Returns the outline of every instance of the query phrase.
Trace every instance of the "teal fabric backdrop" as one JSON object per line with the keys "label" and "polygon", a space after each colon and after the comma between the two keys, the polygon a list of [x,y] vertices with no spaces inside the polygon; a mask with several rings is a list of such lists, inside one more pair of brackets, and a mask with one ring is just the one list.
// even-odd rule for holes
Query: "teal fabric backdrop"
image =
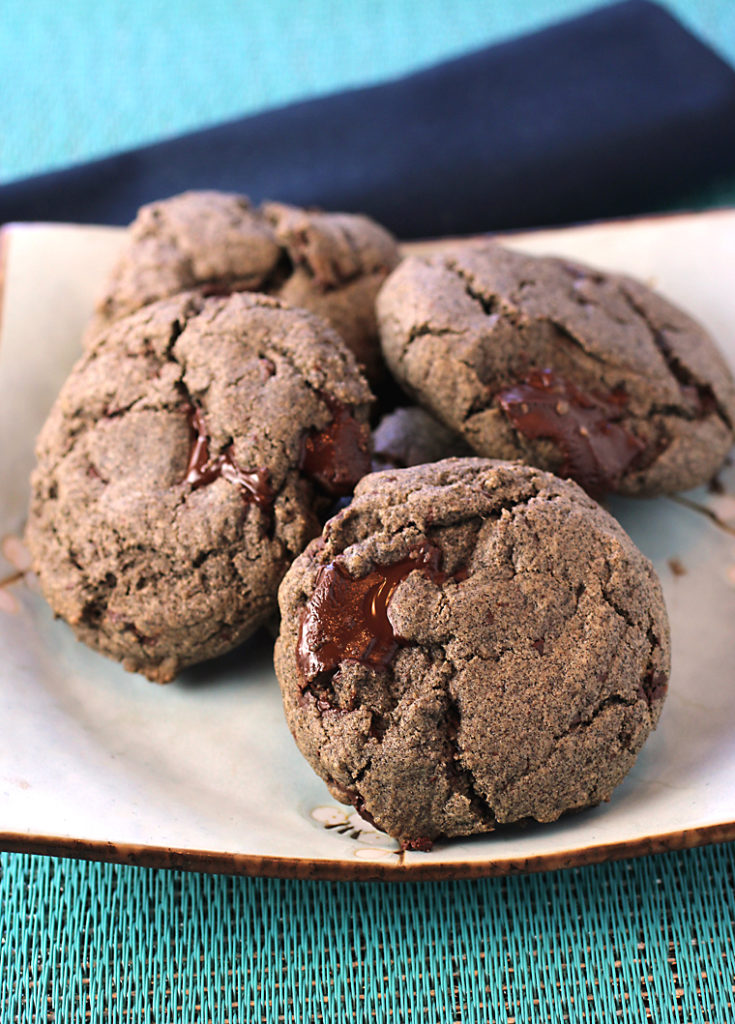
{"label": "teal fabric backdrop", "polygon": [[[350,86],[376,82],[600,6],[595,0],[296,0],[96,0],[4,0],[0,6],[0,182],[98,156],[268,107]],[[664,6],[735,65],[735,4],[728,0],[670,0]]]}
{"label": "teal fabric backdrop", "polygon": [[[732,1022],[735,976],[735,844],[563,872],[481,882],[408,885],[303,883],[204,876],[0,854],[0,1022],[136,1022],[371,1021],[484,1022],[673,1021]],[[514,4],[471,0],[373,0],[249,3],[232,0],[97,0],[5,0],[0,8],[0,183],[292,100],[380,80],[588,9],[585,0],[526,0]],[[735,64],[735,4],[728,0],[671,0],[666,7]],[[682,201],[695,206],[735,201],[734,177]]]}

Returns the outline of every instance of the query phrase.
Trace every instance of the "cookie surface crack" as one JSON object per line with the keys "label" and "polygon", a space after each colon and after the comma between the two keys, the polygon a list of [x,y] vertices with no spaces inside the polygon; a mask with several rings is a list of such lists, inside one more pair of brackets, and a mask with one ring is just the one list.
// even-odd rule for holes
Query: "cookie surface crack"
{"label": "cookie surface crack", "polygon": [[486,316],[493,317],[500,315],[501,311],[501,299],[499,295],[495,294],[486,295],[477,289],[472,276],[468,274],[460,264],[454,260],[448,259],[445,264],[461,279],[466,294],[477,304]]}
{"label": "cookie surface crack", "polygon": [[701,410],[699,416],[694,415],[694,419],[701,418],[707,415],[708,406],[712,409],[729,429],[733,431],[733,423],[727,411],[722,405],[710,384],[699,380],[690,368],[683,363],[681,359],[674,351],[666,336],[666,330],[673,330],[664,326],[658,327],[646,310],[630,293],[627,288],[621,285],[621,293],[631,309],[645,325],[654,345],[661,355],[671,375],[677,383],[682,394],[683,403],[686,407],[686,389],[695,388]]}
{"label": "cookie surface crack", "polygon": [[549,318],[546,320],[554,329],[560,338],[567,342],[583,353],[586,357],[606,368],[618,369],[618,362],[614,359],[608,359],[601,353],[590,350],[584,342],[584,340],[576,335],[571,329],[560,321],[554,318]]}
{"label": "cookie surface crack", "polygon": [[452,696],[448,685],[445,692],[446,706],[446,725],[444,738],[447,750],[446,768],[448,779],[455,784],[455,791],[469,800],[472,811],[482,823],[493,828],[497,825],[497,817],[484,796],[478,791],[474,774],[463,762],[463,751],[458,739],[461,722],[461,714],[458,702]]}

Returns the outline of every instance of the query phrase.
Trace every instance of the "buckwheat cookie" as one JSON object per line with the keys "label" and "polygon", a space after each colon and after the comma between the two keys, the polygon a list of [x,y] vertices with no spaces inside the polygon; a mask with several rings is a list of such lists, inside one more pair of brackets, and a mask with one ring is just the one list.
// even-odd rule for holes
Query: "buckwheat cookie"
{"label": "buckwheat cookie", "polygon": [[724,360],[706,331],[682,311],[638,281],[555,258],[530,257],[489,243],[451,247],[440,254],[406,259],[384,285],[377,303],[386,363],[405,389],[482,455],[518,459],[575,479],[592,494],[614,491],[631,495],[652,495],[690,488],[712,479],[732,444],[735,419],[735,384]]}
{"label": "buckwheat cookie", "polygon": [[38,439],[27,538],[43,590],[55,614],[70,623],[81,640],[155,681],[167,682],[183,667],[235,647],[275,611],[277,586],[291,560],[320,528],[314,509],[319,497],[346,494],[370,467],[369,389],[351,353],[324,321],[263,295],[236,294],[228,298],[183,294],[148,306],[111,324],[71,372]]}
{"label": "buckwheat cookie", "polygon": [[400,468],[438,461],[451,457],[461,457],[471,455],[472,451],[463,439],[451,431],[419,406],[397,408],[382,418],[373,432],[374,465],[376,469]]}
{"label": "buckwheat cookie", "polygon": [[627,773],[660,715],[669,673],[669,628],[659,582],[650,564],[614,519],[572,482],[517,464],[470,458],[373,474],[360,481],[352,504],[333,518],[295,561],[278,591],[283,622],[274,657],[288,721],[299,748],[336,798],[349,803],[408,848],[428,848],[435,838],[491,831],[501,824],[523,820],[554,821],[564,812],[604,802]]}
{"label": "buckwheat cookie", "polygon": [[200,289],[206,294],[225,294],[235,291],[256,291],[280,296],[287,302],[319,314],[334,327],[372,378],[379,372],[381,362],[374,308],[375,295],[386,276],[398,264],[398,252],[393,236],[369,218],[358,215],[309,211],[277,203],[267,203],[255,208],[245,196],[211,191],[189,192],[142,207],[129,232],[85,340],[86,347],[92,346],[104,325],[151,302],[190,289]]}

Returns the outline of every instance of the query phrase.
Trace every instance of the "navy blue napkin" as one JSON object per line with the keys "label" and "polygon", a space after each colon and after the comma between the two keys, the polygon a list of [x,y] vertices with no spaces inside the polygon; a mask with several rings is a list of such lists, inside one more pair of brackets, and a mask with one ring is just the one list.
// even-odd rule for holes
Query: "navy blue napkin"
{"label": "navy blue napkin", "polygon": [[257,201],[266,198],[370,214],[404,238],[565,223],[659,209],[719,175],[735,171],[735,72],[664,10],[643,0],[628,0],[388,83],[291,105],[59,172],[0,187],[0,221],[37,220],[120,224],[131,220],[140,204],[193,187],[242,191]]}

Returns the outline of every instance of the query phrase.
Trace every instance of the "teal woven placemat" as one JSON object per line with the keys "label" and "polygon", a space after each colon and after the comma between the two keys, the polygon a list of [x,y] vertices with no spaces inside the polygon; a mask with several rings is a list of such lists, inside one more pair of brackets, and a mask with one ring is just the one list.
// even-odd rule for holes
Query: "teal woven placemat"
{"label": "teal woven placemat", "polygon": [[132,1024],[236,1024],[258,1022],[389,1022],[557,1024],[564,1022],[730,1022],[735,1020],[733,985],[735,978],[735,847],[730,845],[556,873],[468,883],[382,884],[315,883],[217,877],[16,856],[1,858],[0,909],[8,931],[0,947],[0,1002],[3,1024],[98,1021]]}
{"label": "teal woven placemat", "polygon": [[[705,1022],[727,1024],[735,1019],[733,988],[735,983],[735,844],[553,874],[470,883],[406,885],[308,883],[224,878],[11,855],[0,855],[0,1024],[125,1022],[129,1024],[237,1024],[263,1021],[474,1022]],[[274,0],[264,5],[229,0],[96,0],[4,0],[0,22],[0,182],[40,172],[290,100],[381,79],[593,7],[585,0],[526,0],[515,4],[457,0]],[[735,63],[735,4],[730,0],[672,0],[665,6]],[[735,180],[727,179],[681,202],[692,207],[735,201]]]}

